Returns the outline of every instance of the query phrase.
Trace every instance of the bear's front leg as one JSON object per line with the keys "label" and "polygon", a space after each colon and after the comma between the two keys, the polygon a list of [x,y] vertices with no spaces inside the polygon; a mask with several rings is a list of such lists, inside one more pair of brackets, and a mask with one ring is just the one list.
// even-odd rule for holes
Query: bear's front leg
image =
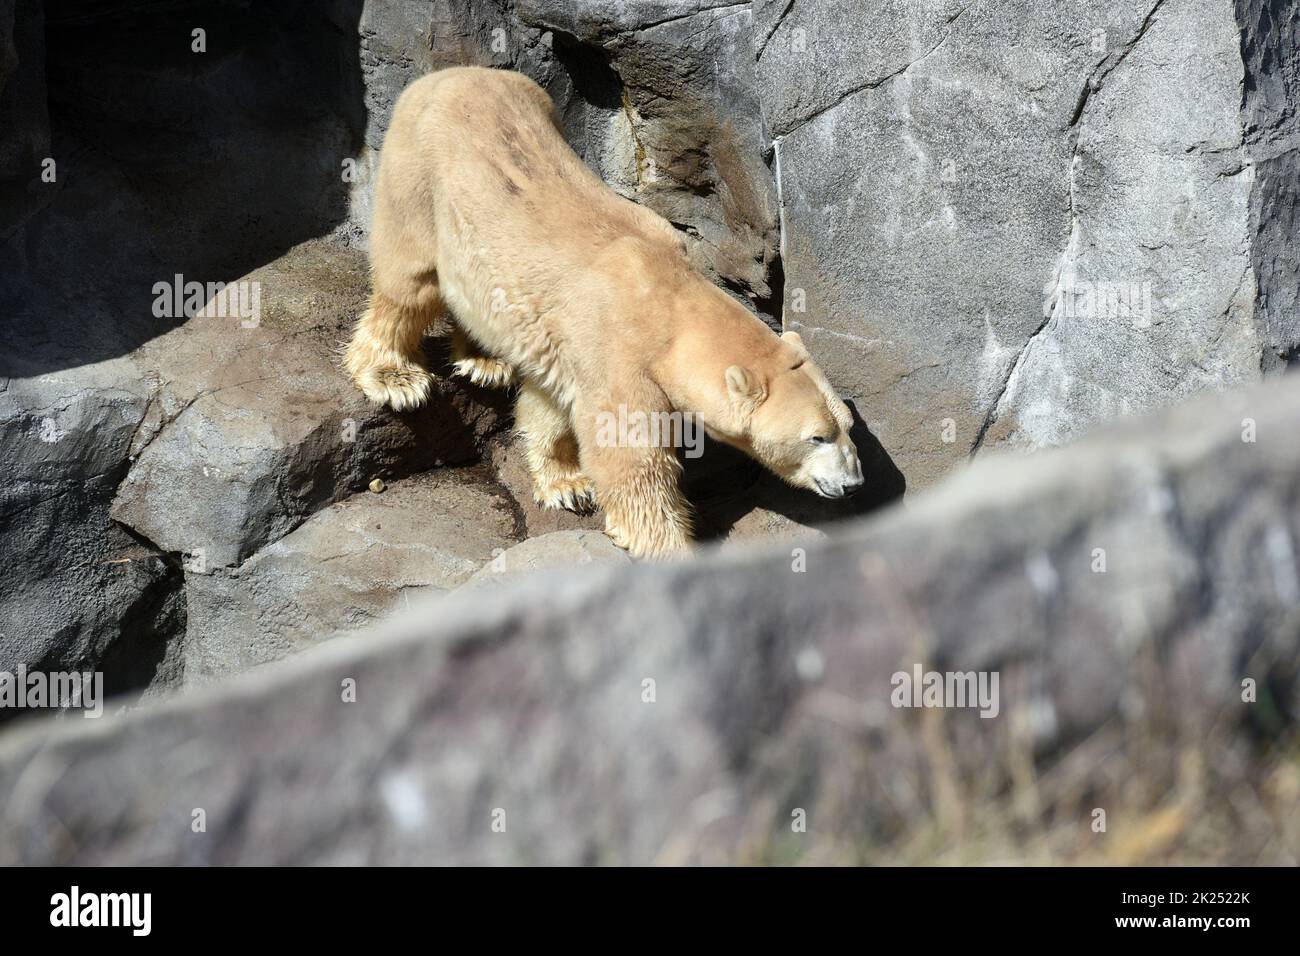
{"label": "bear's front leg", "polygon": [[[679,486],[682,467],[675,449],[637,443],[637,436],[619,435],[616,423],[613,429],[607,426],[620,420],[612,410],[594,410],[580,401],[574,415],[582,469],[591,478],[596,488],[596,504],[606,515],[605,532],[618,545],[637,558],[666,558],[688,554],[692,548],[692,525],[690,507]],[[656,407],[652,414],[671,410]]]}
{"label": "bear's front leg", "polygon": [[370,306],[359,320],[344,354],[344,365],[354,383],[371,401],[400,411],[418,407],[426,401],[431,385],[430,376],[423,364],[422,341],[427,329],[438,322],[441,308],[435,289],[413,297],[409,304],[401,304],[378,292],[372,294]]}

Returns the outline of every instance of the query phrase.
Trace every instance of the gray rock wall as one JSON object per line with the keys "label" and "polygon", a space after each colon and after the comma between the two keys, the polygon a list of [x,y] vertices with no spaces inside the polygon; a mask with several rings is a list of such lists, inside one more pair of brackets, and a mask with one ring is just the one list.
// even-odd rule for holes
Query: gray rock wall
{"label": "gray rock wall", "polygon": [[[814,353],[829,356],[833,381],[851,396],[911,483],[924,483],[987,444],[1044,447],[1072,440],[1100,420],[1255,378],[1294,342],[1294,292],[1281,291],[1266,306],[1259,286],[1287,286],[1271,276],[1294,261],[1294,199],[1281,184],[1259,188],[1257,167],[1254,126],[1285,127],[1295,100],[1278,56],[1249,46],[1294,46],[1294,16],[1278,4],[1254,7],[1257,24],[1239,35],[1250,12],[1231,3],[1172,0],[1120,7],[1107,3],[804,4],[760,2],[758,73],[775,142],[783,201],[787,325],[803,333]],[[870,15],[875,30],[851,29]]]}

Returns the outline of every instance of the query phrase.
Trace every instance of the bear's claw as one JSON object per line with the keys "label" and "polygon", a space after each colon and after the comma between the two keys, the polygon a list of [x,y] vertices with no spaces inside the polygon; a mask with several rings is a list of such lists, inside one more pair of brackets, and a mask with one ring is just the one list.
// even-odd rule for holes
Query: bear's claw
{"label": "bear's claw", "polygon": [[595,506],[595,491],[593,483],[583,475],[571,477],[556,478],[544,483],[538,483],[534,490],[534,500],[545,509],[563,509],[579,514],[591,513]]}
{"label": "bear's claw", "polygon": [[484,357],[471,357],[454,361],[452,375],[468,378],[474,384],[486,387],[507,387],[515,382],[515,370],[510,364],[499,359]]}

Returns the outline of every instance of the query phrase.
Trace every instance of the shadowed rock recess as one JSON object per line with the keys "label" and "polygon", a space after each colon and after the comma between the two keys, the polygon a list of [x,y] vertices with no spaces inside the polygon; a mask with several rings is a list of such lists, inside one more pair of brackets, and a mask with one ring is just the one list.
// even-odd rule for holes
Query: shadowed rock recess
{"label": "shadowed rock recess", "polygon": [[[86,732],[73,717],[0,737],[0,861],[732,861],[1140,860],[1297,861],[1295,734],[1297,391],[1283,376],[1300,348],[1300,7],[1288,0],[644,0],[155,0],[140,2],[0,0],[0,671],[98,669],[121,704],[184,692]],[[573,148],[619,193],[659,211],[681,231],[695,266],[774,329],[797,330],[853,410],[867,489],[838,503],[791,490],[734,451],[710,443],[684,476],[701,537],[722,547],[698,564],[633,568],[599,533],[601,518],[540,510],[511,432],[510,396],[450,379],[445,341],[426,343],[435,384],[428,407],[402,415],[368,406],[338,369],[338,349],[363,307],[374,172],[396,96],[425,72],[466,63],[521,70],[547,89]],[[1001,672],[1000,716],[890,708],[890,674],[913,666]],[[1204,391],[1221,397],[1073,444],[1102,423],[1195,400]],[[409,609],[414,616],[268,669],[259,667]],[[944,489],[870,523],[832,529],[944,480]],[[980,460],[991,451],[1071,447],[1041,458]],[[1107,835],[1088,829],[1095,808],[1111,815]],[[256,294],[257,315],[221,309]],[[188,831],[194,809],[207,810],[207,834]],[[357,681],[357,703],[340,704],[342,680]],[[197,302],[168,290],[202,282]]]}
{"label": "shadowed rock recess", "polygon": [[[1039,861],[1295,863],[1300,845],[1300,797],[1295,728],[1300,610],[1296,544],[1300,537],[1300,383],[1204,402],[1028,460],[1000,457],[977,465],[900,509],[810,544],[659,566],[604,566],[532,576],[483,598],[477,589],[422,603],[383,627],[207,690],[94,723],[33,724],[0,742],[0,863],[556,863]],[[1000,674],[993,710],[895,708],[893,674],[916,669]],[[1106,832],[1092,829],[1098,807],[1106,812]],[[206,832],[191,828],[196,808],[205,813]]]}

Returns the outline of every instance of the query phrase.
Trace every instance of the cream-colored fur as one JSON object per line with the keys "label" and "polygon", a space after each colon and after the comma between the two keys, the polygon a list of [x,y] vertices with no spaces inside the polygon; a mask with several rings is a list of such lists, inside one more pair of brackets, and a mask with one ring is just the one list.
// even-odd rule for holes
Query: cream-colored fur
{"label": "cream-colored fur", "polygon": [[548,507],[601,507],[612,540],[639,556],[662,556],[689,549],[691,527],[688,505],[678,489],[681,465],[674,448],[629,446],[598,440],[602,412],[697,413],[711,436],[744,449],[787,480],[834,498],[862,484],[860,466],[848,434],[852,419],[794,333],[778,336],[690,267],[678,232],[662,217],[613,193],[567,146],[546,92],[521,74],[477,68],[452,68],[414,82],[398,100],[381,156],[371,246],[373,296],[346,352],[346,368],[366,396],[399,410],[422,404],[430,386],[419,343],[427,332],[452,334],[455,371],[484,385],[520,384],[516,418],[539,502]]}

